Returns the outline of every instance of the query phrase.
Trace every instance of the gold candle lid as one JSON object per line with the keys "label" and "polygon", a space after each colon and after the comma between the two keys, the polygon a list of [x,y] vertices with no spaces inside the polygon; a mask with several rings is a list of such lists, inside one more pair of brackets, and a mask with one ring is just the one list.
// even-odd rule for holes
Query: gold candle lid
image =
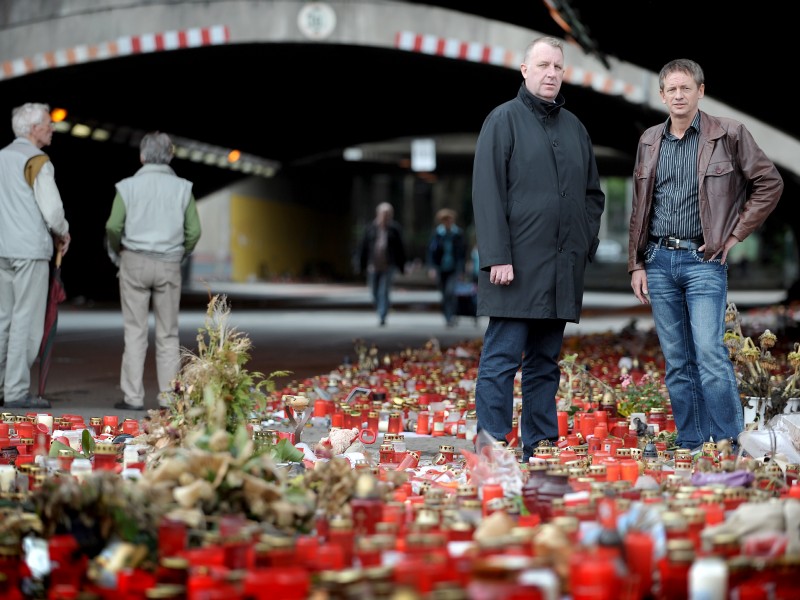
{"label": "gold candle lid", "polygon": [[98,442],[95,446],[95,454],[101,454],[108,455],[117,453],[116,445],[110,442]]}

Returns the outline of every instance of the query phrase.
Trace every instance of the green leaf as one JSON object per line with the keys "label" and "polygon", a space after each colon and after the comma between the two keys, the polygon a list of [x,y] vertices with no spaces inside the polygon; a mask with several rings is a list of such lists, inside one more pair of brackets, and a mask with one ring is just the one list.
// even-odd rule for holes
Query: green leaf
{"label": "green leaf", "polygon": [[83,430],[81,439],[82,449],[83,453],[87,458],[93,455],[95,450],[95,441],[89,429],[88,428]]}
{"label": "green leaf", "polygon": [[301,462],[304,457],[304,453],[298,449],[287,439],[283,437],[275,446],[275,457],[278,462]]}
{"label": "green leaf", "polygon": [[234,433],[233,442],[233,448],[242,448],[246,445],[250,438],[250,434],[249,434],[245,425],[240,424],[236,429]]}
{"label": "green leaf", "polygon": [[70,456],[79,456],[79,453],[73,449],[70,445],[64,443],[54,439],[51,443],[48,455],[50,457],[59,457],[61,450],[70,450]]}

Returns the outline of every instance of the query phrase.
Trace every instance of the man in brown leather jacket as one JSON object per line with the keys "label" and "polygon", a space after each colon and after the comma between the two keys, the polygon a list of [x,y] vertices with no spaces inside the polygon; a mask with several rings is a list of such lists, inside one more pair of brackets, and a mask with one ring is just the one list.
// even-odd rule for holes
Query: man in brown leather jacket
{"label": "man in brown leather jacket", "polygon": [[730,118],[716,117],[699,110],[699,101],[704,95],[704,75],[701,67],[693,60],[679,59],[665,64],[659,75],[660,96],[670,112],[667,121],[646,130],[639,139],[633,178],[633,201],[630,224],[628,269],[634,294],[644,304],[650,303],[657,333],[666,360],[666,380],[677,430],[676,445],[693,450],[707,441],[735,440],[744,428],[743,413],[734,371],[723,341],[727,295],[727,257],[730,249],[760,227],[778,203],[784,186],[780,174],[743,124]]}

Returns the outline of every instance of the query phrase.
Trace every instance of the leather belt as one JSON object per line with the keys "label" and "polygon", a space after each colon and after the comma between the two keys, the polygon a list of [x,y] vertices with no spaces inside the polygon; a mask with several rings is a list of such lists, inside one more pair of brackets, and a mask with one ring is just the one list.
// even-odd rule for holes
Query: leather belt
{"label": "leather belt", "polygon": [[672,250],[697,250],[704,243],[703,239],[693,238],[695,239],[684,239],[673,237],[663,237],[649,236],[649,241],[656,244],[657,246]]}

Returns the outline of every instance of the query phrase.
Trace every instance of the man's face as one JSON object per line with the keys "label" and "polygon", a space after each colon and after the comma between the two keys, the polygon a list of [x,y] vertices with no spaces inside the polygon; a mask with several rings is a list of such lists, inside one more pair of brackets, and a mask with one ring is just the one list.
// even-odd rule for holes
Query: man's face
{"label": "man's face", "polygon": [[521,64],[521,71],[527,89],[534,95],[545,100],[554,101],[558,94],[563,81],[564,73],[564,61],[562,51],[545,43],[538,43],[532,49],[526,63]]}
{"label": "man's face", "polygon": [[53,124],[48,114],[45,119],[40,123],[33,125],[31,129],[31,138],[33,138],[34,144],[39,148],[49,146],[52,140],[53,128]]}
{"label": "man's face", "polygon": [[676,71],[666,76],[664,80],[664,85],[660,93],[663,102],[667,107],[671,117],[690,117],[694,115],[698,108],[699,101],[704,95],[704,83],[698,87],[692,76],[687,73]]}

